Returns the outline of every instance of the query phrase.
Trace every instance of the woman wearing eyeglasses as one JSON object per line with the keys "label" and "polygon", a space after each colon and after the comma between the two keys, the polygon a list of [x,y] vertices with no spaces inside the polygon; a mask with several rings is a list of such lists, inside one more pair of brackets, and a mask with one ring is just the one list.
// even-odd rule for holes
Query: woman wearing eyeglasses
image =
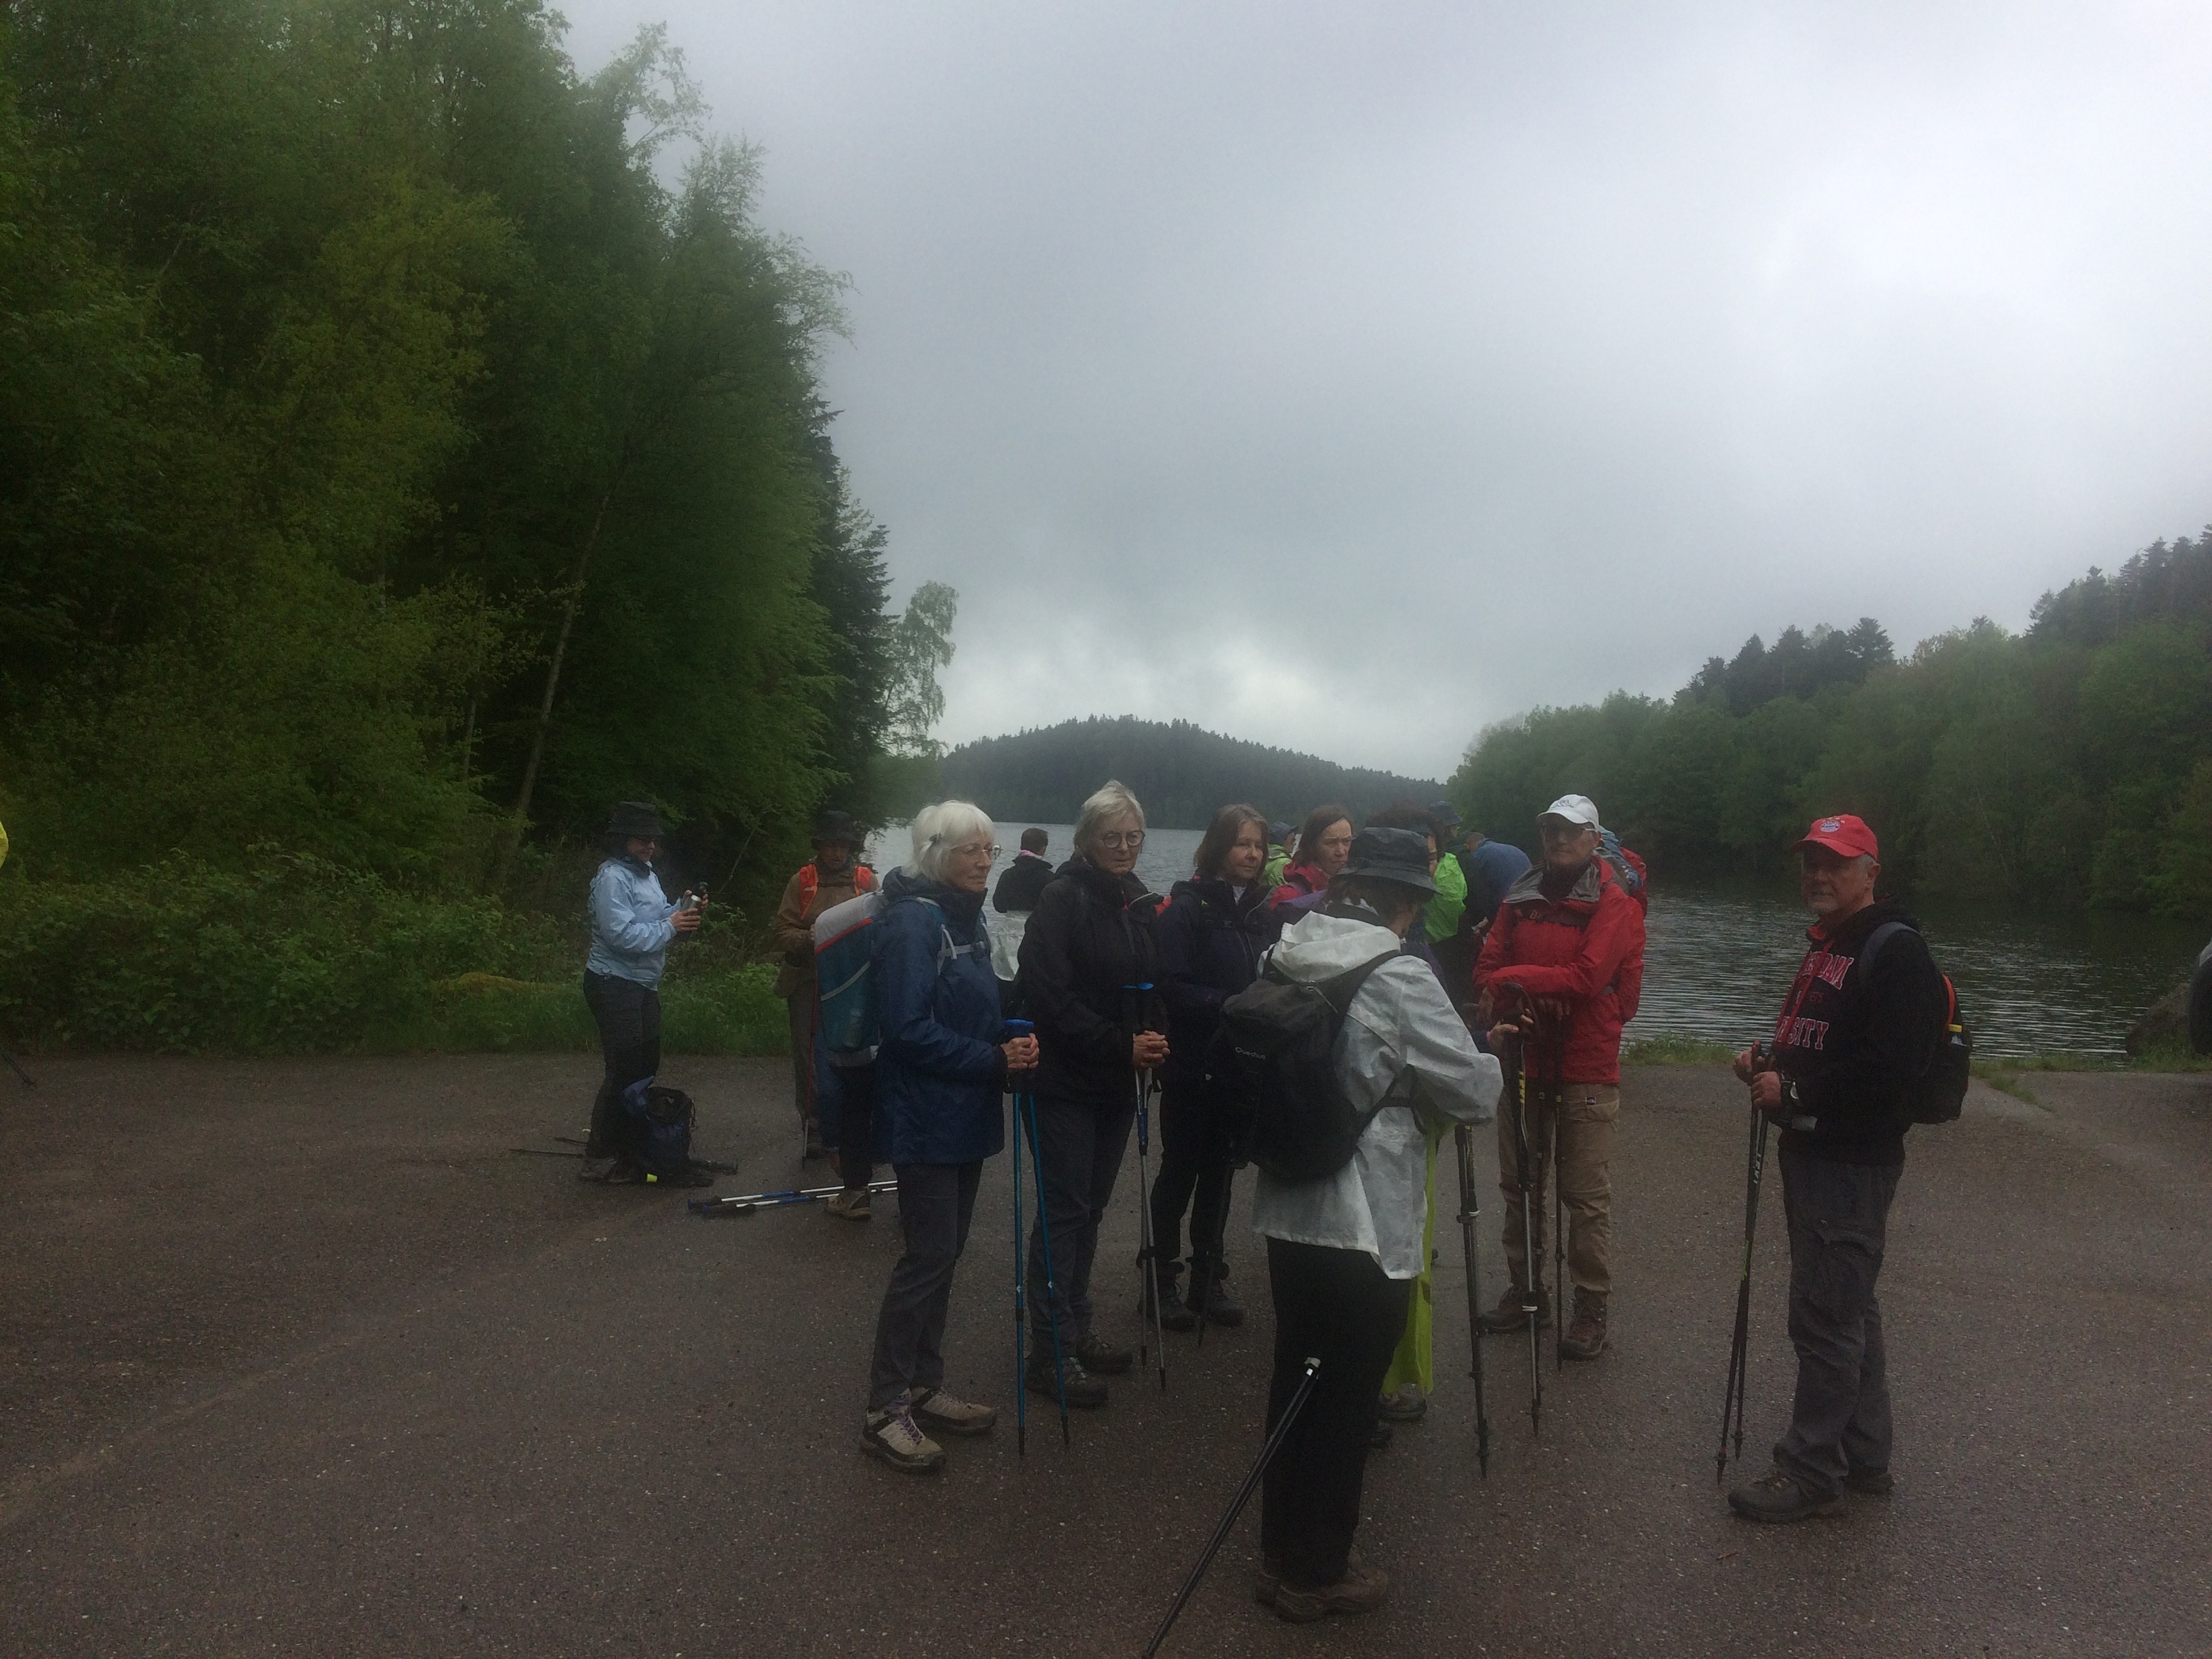
{"label": "woman wearing eyeglasses", "polygon": [[[1100,1220],[1110,1200],[1134,1117],[1136,1073],[1164,1065],[1169,1053],[1152,926],[1158,903],[1133,871],[1145,839],[1145,812],[1134,795],[1119,782],[1109,782],[1085,802],[1075,829],[1073,857],[1039,896],[1019,952],[1021,992],[1042,1050],[1036,1079],[1037,1164],[1045,1188],[1044,1214],[1031,1232],[1028,1274],[1031,1328],[1027,1386],[1043,1395],[1055,1392],[1053,1337],[1056,1321],[1066,1358],[1066,1389],[1069,1406],[1103,1407],[1109,1393],[1097,1374],[1123,1373],[1132,1364],[1132,1352],[1094,1332],[1090,1285]],[[1045,1294],[1044,1231],[1048,1227],[1057,1303]]]}
{"label": "woman wearing eyeglasses", "polygon": [[913,857],[885,880],[872,949],[880,1032],[876,1063],[876,1109],[889,1122],[905,1251],[893,1272],[879,1315],[861,1444],[870,1454],[908,1472],[926,1473],[942,1466],[944,1453],[929,1434],[977,1435],[992,1428],[995,1413],[945,1393],[942,1344],[955,1268],[966,1242],[984,1160],[1004,1148],[1001,1100],[1009,1071],[1033,1067],[1038,1047],[1035,1037],[1006,1038],[981,907],[997,849],[992,821],[972,804],[953,801],[927,807],[913,820]]}

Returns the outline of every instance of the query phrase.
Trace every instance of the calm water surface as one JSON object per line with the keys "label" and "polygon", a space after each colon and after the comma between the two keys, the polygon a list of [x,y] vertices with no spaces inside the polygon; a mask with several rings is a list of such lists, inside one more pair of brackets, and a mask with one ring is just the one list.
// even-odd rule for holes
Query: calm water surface
{"label": "calm water surface", "polygon": [[[1937,958],[1956,983],[1981,1054],[2018,1054],[2055,1049],[2118,1054],[2130,1022],[2183,978],[2205,941],[2198,932],[2178,924],[2136,918],[2048,916],[1936,903],[1917,911]],[[1806,914],[1788,888],[1731,884],[1680,884],[1656,882],[1649,914],[1645,981],[1640,1013],[1628,1030],[1631,1038],[1672,1034],[1740,1045],[1767,1034],[1805,946]],[[1151,830],[1137,867],[1149,886],[1163,894],[1189,873],[1200,832]],[[879,869],[904,858],[909,842],[902,827],[874,836],[870,851]],[[1044,825],[1052,840],[1047,855],[1058,864],[1072,851],[1072,826]],[[1012,857],[1024,824],[1000,823],[1001,868]]]}

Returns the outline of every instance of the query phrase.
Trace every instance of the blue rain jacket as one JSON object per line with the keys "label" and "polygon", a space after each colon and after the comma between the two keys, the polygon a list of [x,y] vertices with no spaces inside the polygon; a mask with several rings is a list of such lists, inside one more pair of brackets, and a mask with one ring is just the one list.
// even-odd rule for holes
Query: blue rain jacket
{"label": "blue rain jacket", "polygon": [[902,869],[884,881],[884,908],[874,927],[874,970],[881,1036],[878,1058],[878,1109],[889,1121],[892,1164],[957,1164],[979,1161],[1003,1150],[1005,1133],[1002,1109],[1004,1022],[981,908],[983,897],[909,876]]}
{"label": "blue rain jacket", "polygon": [[610,859],[601,865],[591,885],[589,902],[592,942],[586,964],[588,972],[627,979],[655,988],[663,974],[666,951],[676,933],[670,917],[674,910],[653,872],[647,866],[625,859]]}

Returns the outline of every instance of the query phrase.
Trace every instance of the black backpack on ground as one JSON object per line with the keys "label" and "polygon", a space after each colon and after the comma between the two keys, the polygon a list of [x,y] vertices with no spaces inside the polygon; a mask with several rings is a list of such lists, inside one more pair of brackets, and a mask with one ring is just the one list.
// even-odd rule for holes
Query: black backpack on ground
{"label": "black backpack on ground", "polygon": [[1227,999],[1205,1059],[1205,1076],[1241,1156],[1277,1179],[1300,1183],[1330,1176],[1350,1162],[1359,1138],[1389,1097],[1364,1112],[1352,1105],[1338,1080],[1334,1053],[1349,1006],[1369,976],[1396,953],[1391,952],[1323,982],[1292,982],[1277,975],[1272,966],[1249,987]]}
{"label": "black backpack on ground", "polygon": [[[1946,1000],[1943,1036],[1930,1061],[1913,1084],[1909,1097],[1910,1121],[1917,1126],[1954,1122],[1960,1115],[1971,1074],[1972,1036],[1964,1022],[1954,984],[1938,967]],[[1893,921],[1875,927],[1859,950],[1854,966],[1863,973],[1870,973],[1872,961],[1890,938],[1899,932],[1917,931],[1907,922]]]}
{"label": "black backpack on ground", "polygon": [[657,1085],[650,1077],[630,1085],[623,1098],[630,1154],[653,1182],[688,1180],[691,1176],[690,1144],[696,1115],[692,1097],[680,1090]]}

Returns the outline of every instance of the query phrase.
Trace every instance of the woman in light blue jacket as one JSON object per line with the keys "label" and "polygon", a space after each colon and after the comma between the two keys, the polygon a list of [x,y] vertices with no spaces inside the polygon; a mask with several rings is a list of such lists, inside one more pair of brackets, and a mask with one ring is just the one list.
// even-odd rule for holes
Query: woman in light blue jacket
{"label": "woman in light blue jacket", "polygon": [[609,854],[595,875],[588,898],[592,942],[583,981],[584,994],[599,1030],[605,1071],[593,1108],[581,1179],[605,1182],[633,1178],[640,1168],[628,1154],[622,1108],[623,1093],[632,1083],[657,1074],[660,1056],[660,1008],[657,989],[670,944],[697,929],[699,911],[671,905],[653,868],[662,831],[656,808],[650,803],[623,802],[614,811],[608,827]]}

